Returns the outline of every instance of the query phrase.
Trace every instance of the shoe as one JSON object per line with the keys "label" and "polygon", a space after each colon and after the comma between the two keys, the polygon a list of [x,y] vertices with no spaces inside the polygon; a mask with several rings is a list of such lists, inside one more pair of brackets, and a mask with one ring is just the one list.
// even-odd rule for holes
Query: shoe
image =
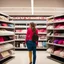
{"label": "shoe", "polygon": [[28,63],[31,64],[32,64],[32,62]]}

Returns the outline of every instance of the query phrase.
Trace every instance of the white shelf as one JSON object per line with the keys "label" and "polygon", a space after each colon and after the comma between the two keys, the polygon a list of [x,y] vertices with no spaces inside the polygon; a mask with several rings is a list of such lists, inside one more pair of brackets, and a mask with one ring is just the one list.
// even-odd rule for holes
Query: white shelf
{"label": "white shelf", "polygon": [[14,35],[14,32],[13,34],[9,33],[1,33],[0,36],[7,36]]}
{"label": "white shelf", "polygon": [[2,20],[0,20],[0,22],[2,22],[14,24],[12,21]]}
{"label": "white shelf", "polygon": [[28,48],[17,47],[14,48],[17,49],[26,49]]}
{"label": "white shelf", "polygon": [[50,28],[52,29],[46,29],[49,30],[54,30],[54,28]]}
{"label": "white shelf", "polygon": [[0,60],[1,61],[6,59],[12,56],[12,54],[9,55],[1,59]]}
{"label": "white shelf", "polygon": [[0,42],[0,44],[2,44],[6,43],[16,41],[14,40],[10,40],[8,41]]}
{"label": "white shelf", "polygon": [[0,28],[10,29],[14,29],[14,27],[10,27],[6,26],[8,27],[4,26],[0,26]]}
{"label": "white shelf", "polygon": [[11,48],[10,48],[0,51],[0,53],[6,51],[14,49],[13,47]]}
{"label": "white shelf", "polygon": [[38,32],[38,34],[47,34],[47,32]]}
{"label": "white shelf", "polygon": [[25,39],[15,39],[15,41],[25,41]]}
{"label": "white shelf", "polygon": [[37,41],[47,41],[47,39],[40,39]]}
{"label": "white shelf", "polygon": [[51,22],[47,22],[47,24],[52,24],[59,23],[63,23],[64,21],[64,20],[62,21],[58,21],[54,22],[56,21],[52,22],[51,20]]}
{"label": "white shelf", "polygon": [[46,49],[48,48],[40,47],[35,48],[38,49]]}
{"label": "white shelf", "polygon": [[36,26],[36,28],[46,28],[46,26]]}
{"label": "white shelf", "polygon": [[24,32],[15,32],[15,34],[26,34],[26,32],[22,33]]}
{"label": "white shelf", "polygon": [[47,37],[55,37],[52,35],[47,35]]}
{"label": "white shelf", "polygon": [[15,28],[28,28],[30,26],[15,26]]}
{"label": "white shelf", "polygon": [[64,45],[52,43],[48,43],[48,44],[57,46],[64,47]]}
{"label": "white shelf", "polygon": [[64,30],[64,28],[54,28],[54,30]]}
{"label": "white shelf", "polygon": [[54,35],[54,37],[59,37],[64,37],[64,36],[59,35],[59,36],[58,35]]}
{"label": "white shelf", "polygon": [[9,17],[10,16],[4,13],[0,12],[0,14],[4,15],[5,16]]}

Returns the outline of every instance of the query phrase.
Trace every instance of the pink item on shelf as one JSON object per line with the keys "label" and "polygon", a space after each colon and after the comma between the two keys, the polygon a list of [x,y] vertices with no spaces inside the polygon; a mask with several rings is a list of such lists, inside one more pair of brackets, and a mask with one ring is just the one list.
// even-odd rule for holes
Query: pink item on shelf
{"label": "pink item on shelf", "polygon": [[3,42],[4,40],[4,39],[1,35],[0,37],[0,42]]}
{"label": "pink item on shelf", "polygon": [[7,24],[6,23],[2,23],[2,26],[7,26]]}
{"label": "pink item on shelf", "polygon": [[16,32],[21,32],[23,30],[16,30]]}
{"label": "pink item on shelf", "polygon": [[41,30],[37,30],[40,32],[46,32],[46,29],[39,29]]}
{"label": "pink item on shelf", "polygon": [[61,40],[57,43],[59,44],[63,44],[63,42],[64,40]]}
{"label": "pink item on shelf", "polygon": [[59,56],[61,51],[60,50],[56,50],[55,52],[54,50],[54,55],[55,55]]}

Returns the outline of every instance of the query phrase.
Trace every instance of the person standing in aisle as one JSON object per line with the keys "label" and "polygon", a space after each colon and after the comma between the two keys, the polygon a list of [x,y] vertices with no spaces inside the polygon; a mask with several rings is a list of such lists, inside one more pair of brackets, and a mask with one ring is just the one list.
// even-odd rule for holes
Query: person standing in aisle
{"label": "person standing in aisle", "polygon": [[[30,26],[27,30],[26,39],[25,44],[26,42],[29,53],[29,57],[30,63],[28,64],[32,64],[32,50],[33,52],[33,64],[37,63],[36,62],[36,48],[38,45],[38,31],[35,26],[35,23],[31,22],[30,25]],[[37,34],[36,35],[36,36],[33,35]],[[35,40],[34,41],[34,39],[35,39]]]}

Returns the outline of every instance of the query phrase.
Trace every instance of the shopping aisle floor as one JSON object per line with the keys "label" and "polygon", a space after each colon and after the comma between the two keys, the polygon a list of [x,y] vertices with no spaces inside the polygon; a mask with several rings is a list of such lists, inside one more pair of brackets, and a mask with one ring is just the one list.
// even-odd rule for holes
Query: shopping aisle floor
{"label": "shopping aisle floor", "polygon": [[[15,51],[15,58],[12,59],[5,63],[6,64],[29,64],[28,51]],[[43,51],[37,51],[37,59],[36,64],[61,64],[46,57],[50,55],[46,52],[44,51]]]}

